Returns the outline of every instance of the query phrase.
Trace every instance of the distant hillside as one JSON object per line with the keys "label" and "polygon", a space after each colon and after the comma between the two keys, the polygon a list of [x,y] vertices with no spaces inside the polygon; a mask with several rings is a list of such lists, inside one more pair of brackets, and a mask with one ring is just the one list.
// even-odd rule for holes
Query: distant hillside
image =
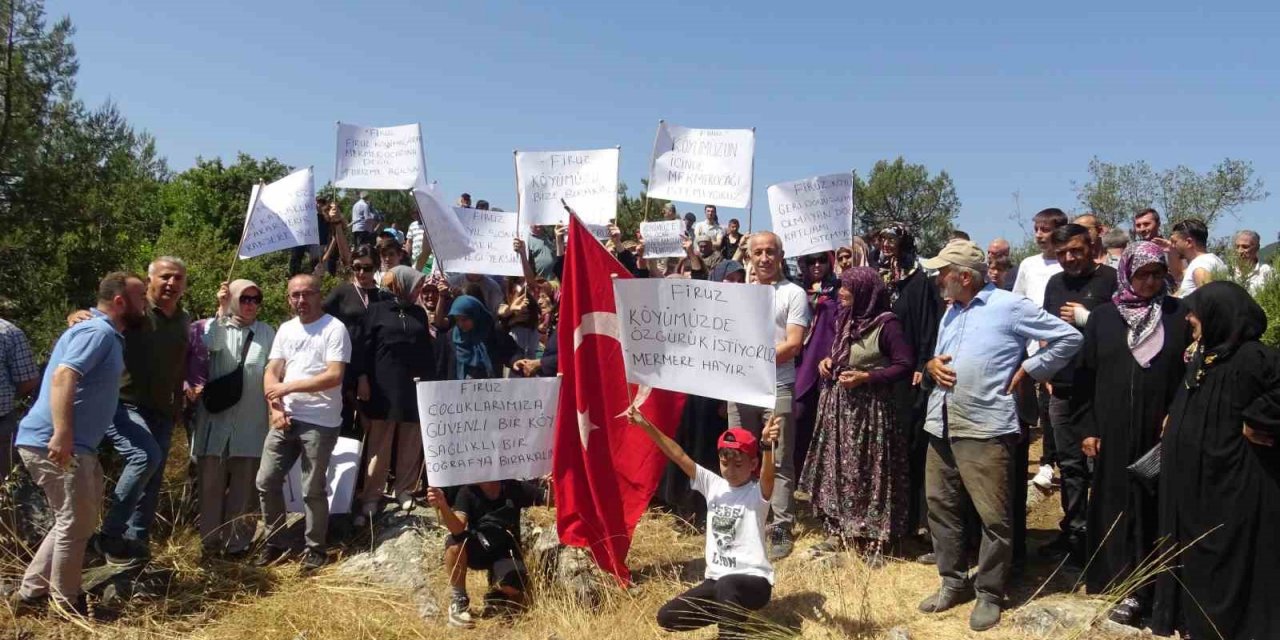
{"label": "distant hillside", "polygon": [[1259,252],[1259,258],[1261,262],[1269,264],[1273,262],[1278,251],[1280,251],[1280,242],[1274,242],[1261,248]]}

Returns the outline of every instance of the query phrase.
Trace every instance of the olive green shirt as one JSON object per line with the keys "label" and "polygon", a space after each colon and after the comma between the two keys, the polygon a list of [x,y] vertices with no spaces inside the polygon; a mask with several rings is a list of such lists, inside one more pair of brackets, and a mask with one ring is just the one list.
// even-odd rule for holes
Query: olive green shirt
{"label": "olive green shirt", "polygon": [[121,379],[120,400],[152,411],[171,420],[177,415],[185,372],[188,342],[189,315],[179,308],[172,317],[168,317],[153,303],[148,310],[147,317],[139,328],[126,330],[124,355],[125,371]]}

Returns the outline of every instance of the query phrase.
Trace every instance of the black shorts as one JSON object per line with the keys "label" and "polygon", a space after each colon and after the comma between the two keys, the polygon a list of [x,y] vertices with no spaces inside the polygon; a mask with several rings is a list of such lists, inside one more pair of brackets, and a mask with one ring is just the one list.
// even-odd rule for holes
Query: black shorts
{"label": "black shorts", "polygon": [[458,536],[446,536],[445,549],[461,544],[466,552],[468,568],[475,570],[487,570],[489,585],[510,587],[523,591],[527,591],[528,575],[527,568],[518,547],[506,532],[484,535],[489,544],[487,548],[475,533],[469,530]]}

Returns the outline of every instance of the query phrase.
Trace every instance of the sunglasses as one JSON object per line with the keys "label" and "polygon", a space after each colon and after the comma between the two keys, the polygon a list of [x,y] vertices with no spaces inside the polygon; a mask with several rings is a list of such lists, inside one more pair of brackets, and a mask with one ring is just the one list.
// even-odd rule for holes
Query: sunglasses
{"label": "sunglasses", "polygon": [[363,265],[357,264],[352,267],[353,271],[358,272],[371,272],[376,271],[372,265]]}
{"label": "sunglasses", "polygon": [[260,295],[256,296],[239,296],[239,304],[248,304],[261,305],[263,300],[263,296]]}

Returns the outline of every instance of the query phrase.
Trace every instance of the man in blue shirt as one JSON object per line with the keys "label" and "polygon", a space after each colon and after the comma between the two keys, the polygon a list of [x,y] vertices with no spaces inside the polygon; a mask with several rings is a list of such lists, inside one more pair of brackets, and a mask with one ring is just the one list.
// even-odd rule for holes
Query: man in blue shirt
{"label": "man in blue shirt", "polygon": [[30,346],[23,331],[5,319],[0,319],[0,481],[7,477],[16,460],[13,456],[13,441],[19,416],[18,403],[32,393],[39,379],[40,373]]}
{"label": "man in blue shirt", "polygon": [[45,605],[52,596],[63,609],[86,615],[81,576],[87,542],[96,527],[103,498],[103,473],[96,454],[116,411],[124,365],[124,328],[140,324],[147,317],[146,284],[135,275],[117,272],[104,277],[99,286],[97,308],[90,311],[92,317],[69,328],[55,344],[35,406],[19,424],[16,442],[22,462],[45,494],[55,521],[26,569],[20,589],[10,597],[15,612],[31,611]]}
{"label": "man in blue shirt", "polygon": [[367,192],[363,191],[359,195],[359,200],[353,205],[352,212],[351,228],[354,236],[354,245],[358,247],[365,244],[375,244],[380,215],[376,211],[367,201]]}
{"label": "man in blue shirt", "polygon": [[[1020,435],[1013,392],[1019,385],[1045,381],[1066,364],[1082,344],[1080,332],[1023,296],[1001,290],[986,281],[986,255],[972,242],[956,241],[947,245],[937,257],[923,261],[924,268],[938,271],[936,281],[943,298],[951,302],[941,320],[933,359],[925,367],[935,385],[930,393],[925,429],[929,436],[925,483],[930,526],[942,587],[919,604],[924,613],[942,612],[963,602],[977,591],[978,602],[970,616],[970,627],[977,632],[997,625],[1012,564],[1012,524],[1008,468]],[[971,500],[983,525],[976,580],[970,585],[965,545],[965,513]],[[1029,340],[1039,341],[1041,349],[1024,360]]]}

